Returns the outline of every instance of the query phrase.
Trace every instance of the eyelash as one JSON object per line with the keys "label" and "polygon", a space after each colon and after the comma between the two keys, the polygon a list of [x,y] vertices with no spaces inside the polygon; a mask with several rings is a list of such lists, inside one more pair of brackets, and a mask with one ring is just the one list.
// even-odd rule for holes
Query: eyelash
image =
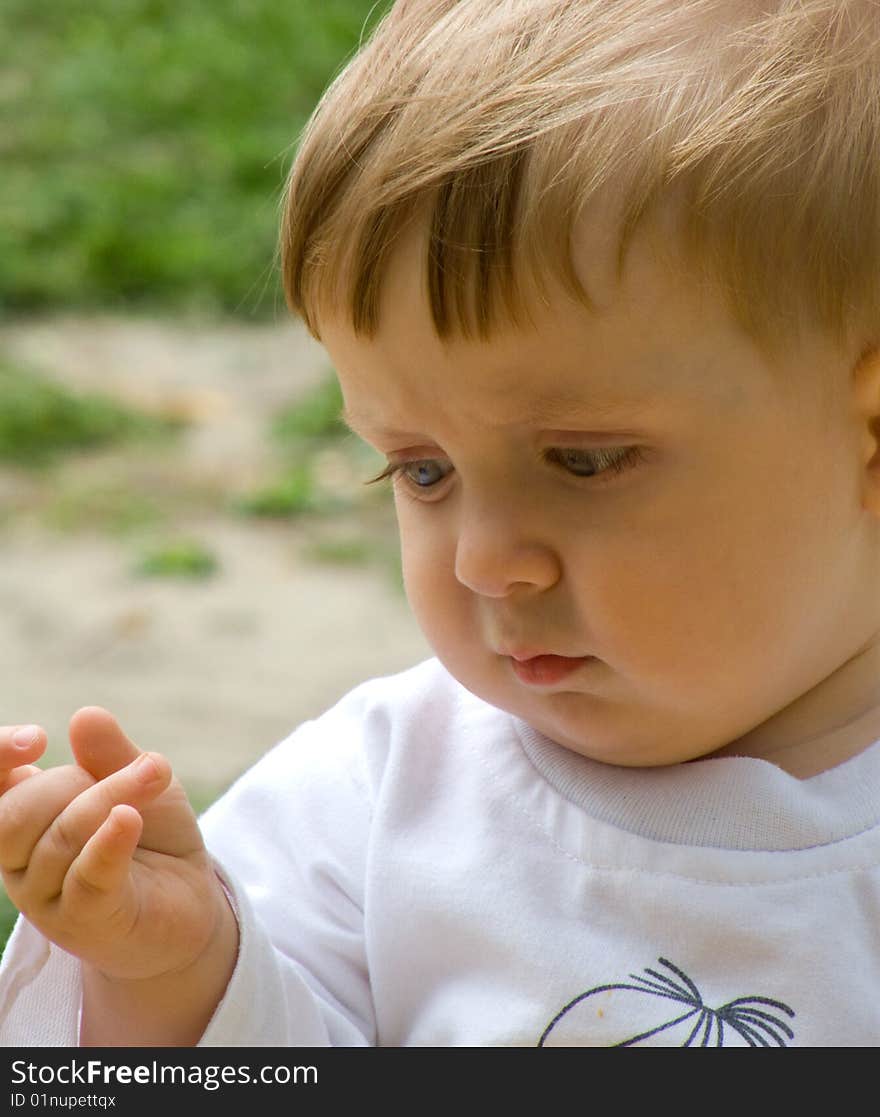
{"label": "eyelash", "polygon": [[608,457],[610,451],[615,448],[591,450],[580,450],[575,448],[553,449],[546,451],[543,456],[546,461],[558,464],[565,468],[564,462],[560,461],[555,455],[564,455],[570,453],[584,454],[591,457],[598,462],[599,467],[594,474],[581,474],[568,470],[574,477],[585,480],[593,480],[609,474],[619,474],[645,460],[645,454],[641,446],[626,447],[617,457]]}
{"label": "eyelash", "polygon": [[[601,465],[601,461],[608,452],[600,448],[592,451],[581,451],[571,448],[562,450],[561,453],[574,453],[592,454],[594,458],[600,460],[600,466],[594,474],[579,474],[569,470],[571,476],[581,480],[595,481],[607,474],[619,474],[645,460],[645,455],[642,447],[634,446],[625,449],[623,453]],[[399,474],[415,492],[428,492],[441,482],[436,482],[431,485],[421,486],[405,476],[403,470],[422,461],[430,461],[434,459],[415,459],[410,461],[391,463],[380,473],[364,483],[371,484],[393,479]],[[551,449],[542,454],[545,461],[566,467],[557,459],[552,456],[561,452],[557,449]],[[607,483],[600,480],[595,483]]]}

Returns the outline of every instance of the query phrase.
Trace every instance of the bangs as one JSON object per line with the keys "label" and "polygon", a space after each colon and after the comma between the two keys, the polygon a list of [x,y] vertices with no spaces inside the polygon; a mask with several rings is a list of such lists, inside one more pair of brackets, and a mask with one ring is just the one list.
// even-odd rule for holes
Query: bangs
{"label": "bangs", "polygon": [[530,305],[559,288],[589,308],[592,304],[572,261],[572,240],[577,223],[601,196],[612,197],[619,214],[615,251],[619,273],[634,231],[670,197],[680,206],[679,249],[700,275],[718,285],[744,329],[770,347],[805,328],[824,330],[843,346],[880,334],[880,9],[874,1],[792,0],[736,5],[716,0],[458,0],[420,0],[396,6],[328,90],[304,132],[286,191],[280,248],[287,303],[318,339],[321,316],[344,315],[359,335],[373,336],[379,327],[382,286],[392,252],[414,223],[425,233],[423,288],[438,335],[490,338],[497,329],[528,326]]}

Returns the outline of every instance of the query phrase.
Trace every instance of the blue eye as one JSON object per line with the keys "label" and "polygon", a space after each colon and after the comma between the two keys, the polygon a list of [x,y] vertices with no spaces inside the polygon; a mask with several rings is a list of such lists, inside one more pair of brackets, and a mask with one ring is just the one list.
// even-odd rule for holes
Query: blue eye
{"label": "blue eye", "polygon": [[[597,478],[596,485],[611,479],[616,475],[637,466],[646,459],[645,451],[638,446],[591,449],[565,447],[547,449],[542,455],[545,461],[562,469],[573,477],[587,479]],[[391,463],[378,475],[365,483],[370,484],[399,477],[413,489],[418,489],[425,493],[434,488],[454,472],[454,465],[443,459],[418,459],[409,462]]]}
{"label": "blue eye", "polygon": [[447,476],[452,467],[434,459],[425,459],[402,464],[399,468],[399,472],[413,484],[421,488],[427,488],[437,484]]}
{"label": "blue eye", "polygon": [[427,490],[437,485],[453,472],[453,467],[450,463],[435,459],[421,459],[408,462],[391,463],[379,474],[365,483],[371,484],[400,477],[410,486],[423,490]]}

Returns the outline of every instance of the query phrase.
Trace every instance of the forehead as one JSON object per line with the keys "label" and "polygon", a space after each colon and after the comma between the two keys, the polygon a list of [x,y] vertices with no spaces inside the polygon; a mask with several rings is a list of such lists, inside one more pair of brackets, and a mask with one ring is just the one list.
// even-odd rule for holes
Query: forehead
{"label": "forehead", "polygon": [[579,276],[594,304],[590,310],[560,288],[530,299],[531,326],[499,329],[488,340],[437,337],[425,288],[426,240],[418,228],[403,237],[392,257],[383,285],[379,330],[373,339],[358,336],[343,320],[322,321],[322,337],[339,374],[349,415],[356,428],[377,418],[395,422],[388,412],[409,410],[413,404],[440,412],[453,400],[480,421],[502,424],[543,421],[552,426],[565,426],[559,419],[572,412],[590,412],[603,419],[625,414],[636,416],[676,402],[695,401],[730,410],[744,400],[743,376],[760,374],[764,360],[734,321],[716,292],[699,281],[654,233],[635,236],[621,276],[615,272],[615,230],[599,221],[580,224],[571,252]]}

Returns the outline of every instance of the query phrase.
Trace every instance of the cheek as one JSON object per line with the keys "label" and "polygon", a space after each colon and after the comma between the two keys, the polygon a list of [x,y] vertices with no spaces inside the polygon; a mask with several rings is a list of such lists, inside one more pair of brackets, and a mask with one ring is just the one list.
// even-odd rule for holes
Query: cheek
{"label": "cheek", "polygon": [[685,499],[657,498],[645,513],[629,520],[625,526],[606,524],[606,530],[586,533],[569,557],[570,585],[586,634],[595,640],[596,653],[624,671],[646,671],[659,678],[683,672],[699,675],[706,662],[725,655],[722,649],[740,646],[757,625],[764,625],[768,605],[772,605],[779,588],[768,589],[767,580],[777,581],[760,550],[755,550],[754,535],[766,535],[765,527],[747,527],[742,510],[731,499],[720,503],[693,490]]}
{"label": "cheek", "polygon": [[433,651],[450,672],[488,700],[492,700],[491,666],[487,666],[487,651],[479,601],[455,576],[456,541],[454,533],[446,532],[440,515],[407,517],[406,510],[399,508],[398,515],[401,538],[401,550],[404,584],[409,605],[420,628]]}
{"label": "cheek", "polygon": [[576,582],[583,617],[610,658],[622,671],[645,672],[658,680],[691,679],[696,683],[729,686],[738,664],[764,663],[782,641],[800,634],[805,620],[824,592],[815,575],[823,568],[816,558],[827,546],[802,498],[785,485],[768,492],[766,478],[762,486],[689,488],[685,500],[659,502],[639,524],[630,524],[625,536],[603,538],[601,546],[584,547]]}
{"label": "cheek", "polygon": [[419,510],[411,510],[405,497],[397,497],[397,510],[404,586],[411,609],[431,642],[454,623],[463,601],[463,589],[455,577],[455,539],[443,530],[438,517],[431,519],[417,514]]}

